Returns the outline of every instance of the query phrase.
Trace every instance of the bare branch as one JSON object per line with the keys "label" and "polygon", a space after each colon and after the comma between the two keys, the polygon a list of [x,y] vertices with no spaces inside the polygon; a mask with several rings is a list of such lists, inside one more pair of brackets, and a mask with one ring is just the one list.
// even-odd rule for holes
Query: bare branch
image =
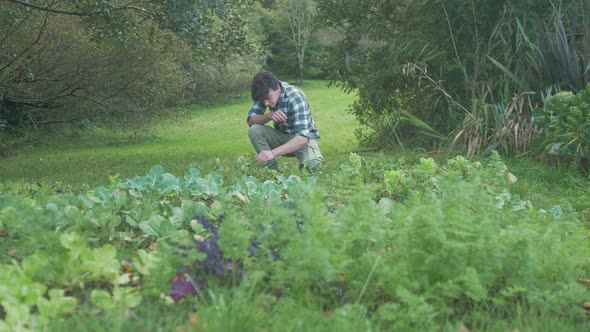
{"label": "bare branch", "polygon": [[[104,14],[104,11],[90,11],[92,12],[77,11],[61,10],[53,8],[49,6],[44,6],[33,3],[27,1],[17,0],[7,0],[7,1],[30,8],[42,11],[58,14],[64,15],[79,16],[89,16],[100,15]],[[113,7],[109,9],[112,11],[133,10],[139,12],[144,15],[150,17],[149,13],[145,9],[131,5],[135,2],[131,2],[127,4],[119,7]]]}
{"label": "bare branch", "polygon": [[40,109],[53,108],[61,106],[64,103],[58,102],[45,100],[25,99],[21,99],[16,97],[8,96],[4,96],[3,99],[4,101],[8,101],[16,104],[29,106],[31,107]]}
{"label": "bare branch", "polygon": [[6,64],[2,67],[0,69],[0,73],[11,65],[26,53],[35,45],[39,42],[46,27],[48,19],[47,15],[46,15],[42,26],[34,42],[32,43],[27,47],[19,54]]}

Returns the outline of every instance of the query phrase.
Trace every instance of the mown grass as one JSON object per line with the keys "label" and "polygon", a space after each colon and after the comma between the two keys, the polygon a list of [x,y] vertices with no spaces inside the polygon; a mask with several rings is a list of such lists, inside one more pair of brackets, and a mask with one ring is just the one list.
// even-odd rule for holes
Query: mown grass
{"label": "mown grass", "polygon": [[579,173],[574,170],[558,166],[554,166],[537,161],[536,159],[526,157],[524,158],[505,158],[506,163],[512,172],[518,177],[518,181],[514,183],[512,192],[519,195],[524,199],[529,200],[537,206],[548,209],[555,205],[559,205],[565,209],[570,209],[574,210],[578,213],[580,220],[590,227],[590,178]]}
{"label": "mown grass", "polygon": [[[217,159],[226,161],[235,159],[241,155],[254,156],[247,134],[246,115],[252,103],[245,95],[240,101],[225,105],[207,107],[195,105],[182,109],[168,110],[148,128],[142,131],[149,133],[145,142],[138,142],[133,144],[113,145],[111,132],[103,130],[90,130],[78,136],[58,139],[47,138],[41,146],[23,151],[15,156],[0,160],[0,180],[5,181],[23,180],[29,182],[59,182],[70,185],[87,185],[91,187],[108,182],[110,175],[126,178],[145,173],[154,165],[158,164],[163,166],[165,170],[174,174],[183,174],[192,164],[204,169],[212,167]],[[303,88],[307,94],[313,111],[314,119],[322,137],[320,145],[324,155],[331,156],[346,153],[357,148],[354,133],[356,120],[345,111],[355,96],[341,92],[335,87],[327,88],[325,81],[308,81]]]}

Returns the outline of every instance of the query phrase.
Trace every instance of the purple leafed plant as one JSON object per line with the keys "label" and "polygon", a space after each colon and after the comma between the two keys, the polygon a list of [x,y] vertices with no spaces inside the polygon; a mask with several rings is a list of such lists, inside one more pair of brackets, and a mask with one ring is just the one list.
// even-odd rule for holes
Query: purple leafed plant
{"label": "purple leafed plant", "polygon": [[[182,256],[186,256],[186,250],[196,250],[206,255],[203,260],[199,260],[193,263],[188,274],[184,272],[178,272],[172,280],[171,285],[171,297],[177,302],[190,294],[196,293],[195,284],[199,290],[203,289],[206,284],[208,276],[213,276],[220,281],[225,281],[229,277],[234,277],[239,278],[241,275],[241,269],[238,264],[232,264],[231,260],[224,258],[223,253],[218,244],[219,236],[217,230],[224,216],[220,215],[215,224],[202,215],[195,218],[208,232],[209,236],[203,239],[194,239],[195,246],[185,247],[179,247],[184,253],[178,253]],[[239,266],[234,269],[234,265]]]}
{"label": "purple leafed plant", "polygon": [[[185,273],[181,272],[177,272],[173,278],[171,284],[171,288],[170,295],[172,299],[176,302],[180,301],[188,295],[196,293],[195,285],[187,277]],[[202,289],[202,284],[196,284],[197,288]]]}

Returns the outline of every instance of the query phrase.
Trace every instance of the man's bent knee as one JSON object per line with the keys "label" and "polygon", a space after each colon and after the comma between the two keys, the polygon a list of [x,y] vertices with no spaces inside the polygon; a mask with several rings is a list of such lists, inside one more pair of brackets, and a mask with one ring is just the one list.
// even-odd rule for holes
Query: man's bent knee
{"label": "man's bent knee", "polygon": [[258,124],[255,124],[250,127],[249,126],[248,134],[250,138],[257,137],[259,137],[262,133],[265,128],[264,127],[266,126]]}

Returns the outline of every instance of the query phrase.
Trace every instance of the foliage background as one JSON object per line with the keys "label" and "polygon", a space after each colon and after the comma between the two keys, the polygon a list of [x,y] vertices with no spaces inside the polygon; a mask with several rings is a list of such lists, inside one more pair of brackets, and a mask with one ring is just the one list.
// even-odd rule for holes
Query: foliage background
{"label": "foliage background", "polygon": [[17,1],[7,1],[0,3],[0,13],[3,17],[0,51],[2,62],[0,69],[0,115],[2,132],[20,135],[27,133],[27,129],[62,130],[56,124],[67,123],[81,126],[102,125],[137,128],[153,117],[155,111],[167,107],[210,102],[243,93],[247,88],[251,77],[261,66],[261,58],[255,40],[247,38],[246,31],[247,9],[244,1],[194,1],[166,2],[140,1],[134,6],[108,1],[102,3],[69,1],[58,3],[43,1],[30,4]]}
{"label": "foliage background", "polygon": [[[543,107],[543,96],[562,89],[578,91],[585,87],[589,78],[588,55],[588,4],[584,1],[434,1],[368,1],[359,6],[355,1],[339,0],[318,0],[320,12],[325,22],[342,32],[343,38],[336,51],[331,53],[326,73],[346,89],[359,89],[359,99],[351,109],[362,123],[357,134],[365,143],[399,148],[418,144],[428,149],[437,148],[441,142],[446,146],[465,147],[470,155],[498,148],[505,153],[526,153],[535,130],[530,117],[535,107]],[[415,116],[423,122],[405,116],[405,111]]]}
{"label": "foliage background", "polygon": [[[460,2],[439,0],[370,1],[330,0],[248,0],[232,1],[186,0],[170,2],[139,1],[133,6],[114,1],[94,2],[67,1],[56,3],[47,0],[31,3],[13,0],[0,4],[2,19],[0,83],[0,136],[4,156],[35,141],[36,131],[48,131],[52,134],[95,126],[107,126],[129,131],[132,138],[141,135],[143,124],[163,108],[198,103],[210,103],[247,93],[250,76],[262,68],[273,71],[281,78],[302,85],[306,78],[327,78],[345,91],[357,94],[358,98],[348,109],[360,122],[355,135],[369,148],[403,150],[410,147],[428,150],[463,149],[470,155],[486,154],[495,149],[506,155],[546,152],[551,144],[568,142],[548,142],[544,145],[530,144],[547,130],[534,121],[533,114],[544,108],[547,97],[561,91],[577,93],[587,86],[590,75],[590,23],[587,0],[506,1],[474,0]],[[294,8],[305,8],[304,41],[292,39]]]}

